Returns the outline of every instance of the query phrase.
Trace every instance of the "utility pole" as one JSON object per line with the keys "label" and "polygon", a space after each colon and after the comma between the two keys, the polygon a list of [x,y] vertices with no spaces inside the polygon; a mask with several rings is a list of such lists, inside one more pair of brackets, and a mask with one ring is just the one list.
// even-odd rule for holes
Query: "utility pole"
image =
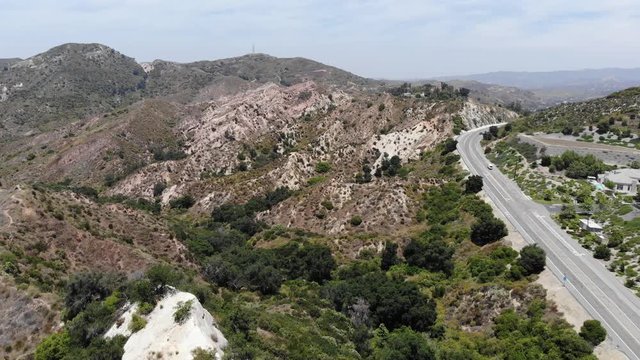
{"label": "utility pole", "polygon": [[252,54],[255,54],[255,44],[256,43],[252,44]]}

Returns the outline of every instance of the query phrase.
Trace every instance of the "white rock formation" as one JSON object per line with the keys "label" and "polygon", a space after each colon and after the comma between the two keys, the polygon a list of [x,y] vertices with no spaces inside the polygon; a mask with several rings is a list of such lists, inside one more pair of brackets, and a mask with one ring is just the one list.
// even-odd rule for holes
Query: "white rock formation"
{"label": "white rock formation", "polygon": [[[153,358],[188,360],[192,360],[192,351],[198,348],[214,351],[217,359],[221,359],[223,355],[222,349],[227,345],[227,340],[217,327],[215,321],[208,311],[204,309],[196,297],[192,294],[184,292],[173,292],[166,295],[156,306],[152,312],[145,317],[147,324],[142,330],[132,334],[128,327],[137,306],[133,305],[107,333],[105,337],[112,337],[116,335],[130,336],[124,347],[123,360],[135,360]],[[185,303],[192,300],[191,316],[182,324],[175,323],[173,315],[179,303]]]}

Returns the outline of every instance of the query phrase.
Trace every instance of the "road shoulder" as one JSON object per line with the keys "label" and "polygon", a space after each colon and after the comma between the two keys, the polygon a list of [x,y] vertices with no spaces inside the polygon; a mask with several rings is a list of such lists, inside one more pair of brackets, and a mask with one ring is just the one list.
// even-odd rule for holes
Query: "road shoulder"
{"label": "road shoulder", "polygon": [[[592,318],[585,309],[569,292],[550,270],[545,269],[539,276],[536,282],[545,288],[547,292],[547,299],[551,301],[556,305],[557,311],[561,313],[564,319],[578,331],[584,321]],[[508,235],[502,240],[504,244],[510,246],[518,251],[528,244],[522,236],[504,216],[499,210],[490,198],[481,192],[479,196],[493,208],[493,213],[505,223],[508,229]],[[616,348],[608,336],[606,340],[594,349],[594,353],[599,359],[606,360],[628,360],[627,356]]]}

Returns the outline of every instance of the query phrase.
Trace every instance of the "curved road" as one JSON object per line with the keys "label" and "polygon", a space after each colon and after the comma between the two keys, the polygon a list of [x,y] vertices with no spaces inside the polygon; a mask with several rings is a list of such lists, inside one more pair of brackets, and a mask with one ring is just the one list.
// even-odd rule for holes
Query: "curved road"
{"label": "curved road", "polygon": [[622,284],[622,281],[609,271],[557,225],[545,207],[536,203],[522,193],[517,184],[504,175],[495,167],[491,170],[487,169],[489,163],[480,144],[482,127],[462,134],[458,137],[458,151],[472,174],[482,175],[484,182],[483,189],[504,215],[522,235],[528,243],[535,243],[546,251],[548,267],[560,281],[564,281],[569,291],[584,307],[594,319],[600,320],[607,330],[613,344],[633,360],[640,360],[640,299]]}

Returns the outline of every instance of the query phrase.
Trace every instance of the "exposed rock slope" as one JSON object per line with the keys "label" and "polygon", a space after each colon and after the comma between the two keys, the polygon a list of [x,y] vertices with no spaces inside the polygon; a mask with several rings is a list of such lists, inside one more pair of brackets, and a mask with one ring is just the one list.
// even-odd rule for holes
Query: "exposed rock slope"
{"label": "exposed rock slope", "polygon": [[[196,297],[192,294],[184,292],[174,292],[169,294],[157,303],[152,312],[144,317],[147,322],[144,328],[134,333],[129,328],[133,313],[138,309],[136,305],[131,306],[128,310],[112,328],[106,333],[105,337],[112,337],[116,335],[124,335],[129,337],[124,347],[123,360],[132,360],[152,358],[183,360],[189,360],[193,358],[192,352],[197,349],[214,352],[216,359],[221,359],[224,353],[223,349],[227,346],[227,341],[222,333],[217,327],[214,319],[208,311],[204,309]],[[181,305],[191,306],[188,318],[183,322],[179,322],[174,319],[174,314]]]}

